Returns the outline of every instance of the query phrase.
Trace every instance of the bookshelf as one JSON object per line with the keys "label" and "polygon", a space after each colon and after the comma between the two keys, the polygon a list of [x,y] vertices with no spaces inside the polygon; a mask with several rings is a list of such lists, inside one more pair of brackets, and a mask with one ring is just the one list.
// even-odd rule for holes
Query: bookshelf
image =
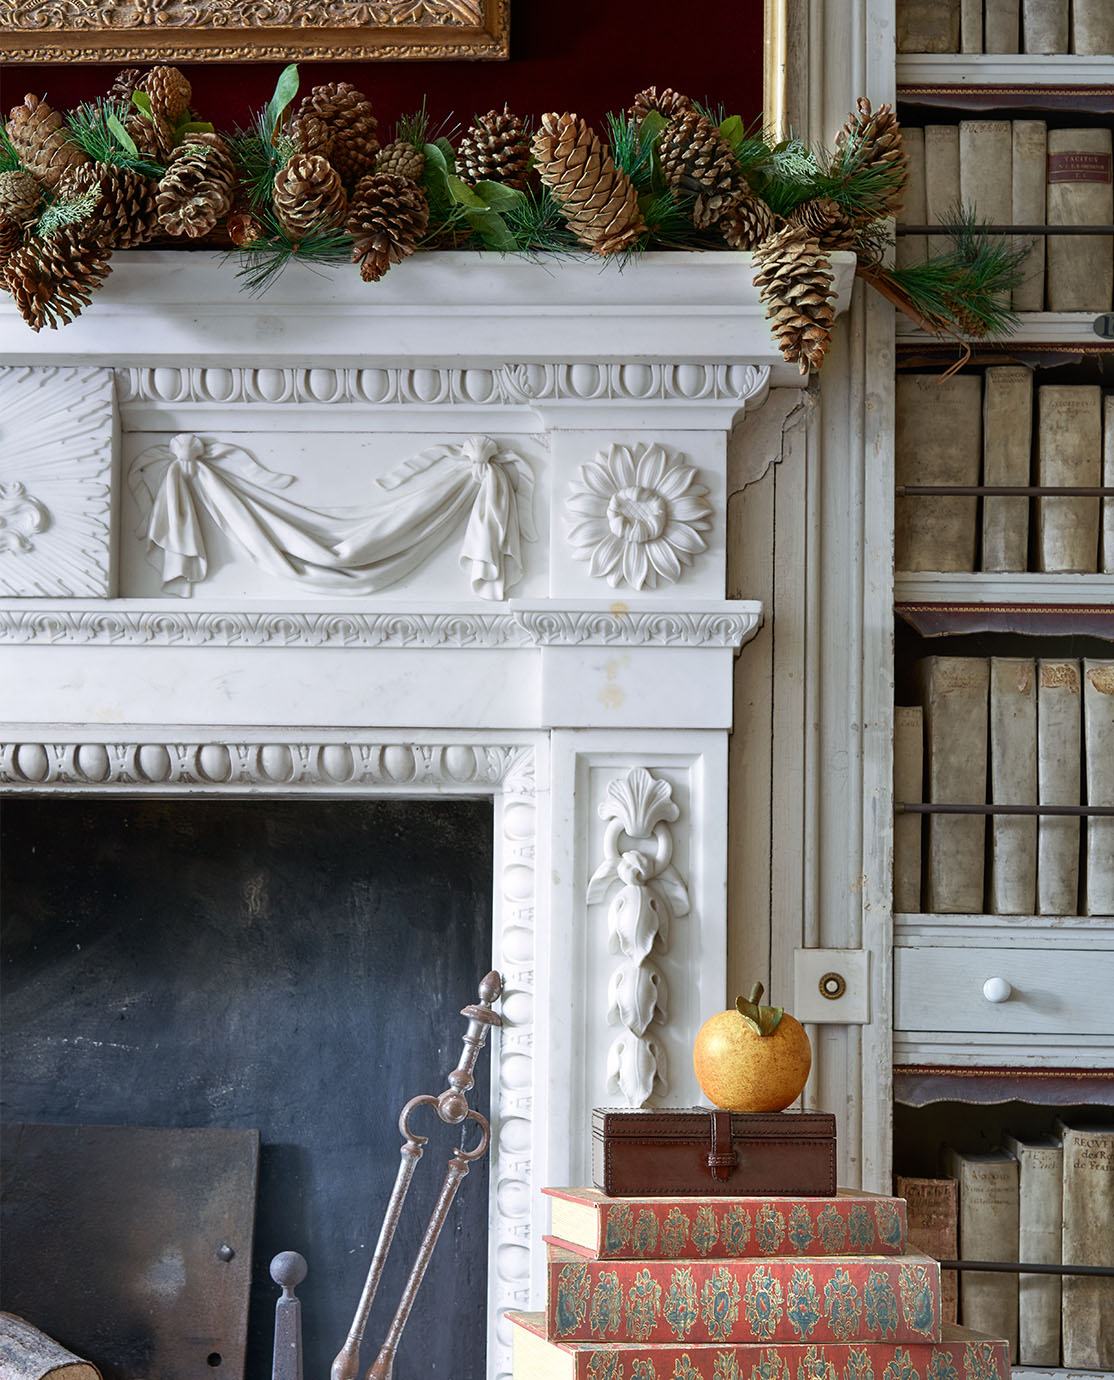
{"label": "bookshelf", "polygon": [[1093,109],[1114,109],[1114,97],[1111,93],[1111,58],[1103,56],[1012,54],[908,54],[897,55],[896,69],[899,98],[906,99],[909,94],[930,90],[942,100],[949,94],[963,94],[974,88],[1005,88],[1014,93],[1048,101],[1049,96],[1069,95],[1094,101]]}

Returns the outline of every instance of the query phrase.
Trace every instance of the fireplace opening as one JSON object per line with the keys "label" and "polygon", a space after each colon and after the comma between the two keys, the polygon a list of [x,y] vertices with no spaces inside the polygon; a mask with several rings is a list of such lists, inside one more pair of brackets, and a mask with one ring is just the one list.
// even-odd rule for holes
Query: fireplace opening
{"label": "fireplace opening", "polygon": [[[267,1273],[273,1255],[293,1249],[307,1257],[310,1273],[301,1288],[306,1376],[326,1376],[351,1320],[398,1164],[400,1108],[415,1093],[439,1093],[460,1052],[460,1006],[471,1000],[492,956],[492,804],[484,800],[7,799],[1,812],[0,1089],[4,1126],[102,1127],[259,1132],[245,1378],[269,1378],[276,1288]],[[479,1380],[485,1373],[487,1166],[482,1160],[461,1187],[403,1339],[396,1374]],[[20,1207],[5,1200],[0,1235],[0,1308],[21,1314],[73,1350],[102,1365],[107,1380],[139,1380],[70,1330],[65,1281],[36,1279],[36,1242],[7,1229]],[[454,1133],[429,1119],[430,1143],[415,1180],[367,1333],[369,1360],[389,1321],[440,1183]],[[107,1258],[75,1260],[75,1275],[117,1297],[135,1282],[112,1278]],[[229,1354],[199,1337],[191,1373],[233,1377]],[[486,1056],[471,1100],[482,1112],[491,1110]],[[33,1316],[21,1306],[28,1298],[49,1299],[48,1316]],[[61,1239],[74,1223],[58,1220],[50,1226]]]}

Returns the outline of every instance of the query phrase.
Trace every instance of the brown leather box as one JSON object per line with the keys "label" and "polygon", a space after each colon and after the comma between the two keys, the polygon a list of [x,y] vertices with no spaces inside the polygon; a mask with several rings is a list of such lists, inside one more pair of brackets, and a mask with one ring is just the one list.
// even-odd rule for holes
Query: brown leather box
{"label": "brown leather box", "polygon": [[735,1113],[699,1107],[686,1109],[646,1110],[596,1109],[593,1114],[593,1178],[595,1186],[609,1196],[723,1196],[770,1195],[831,1196],[836,1191],[836,1135],[834,1115],[819,1112]]}

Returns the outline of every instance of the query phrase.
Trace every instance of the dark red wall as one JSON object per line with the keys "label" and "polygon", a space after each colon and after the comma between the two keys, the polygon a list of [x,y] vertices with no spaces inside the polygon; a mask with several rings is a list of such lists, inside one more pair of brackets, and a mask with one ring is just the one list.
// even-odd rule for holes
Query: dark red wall
{"label": "dark red wall", "polygon": [[[537,114],[548,109],[573,110],[591,119],[626,104],[635,91],[646,84],[671,85],[698,98],[708,97],[752,118],[762,109],[762,0],[532,0],[512,0],[512,59],[506,63],[467,62],[302,64],[302,86],[338,79],[353,81],[372,97],[382,124],[419,105],[424,94],[435,117],[452,112],[462,121],[506,100],[519,112]],[[270,96],[280,64],[187,65],[198,113],[224,127],[240,123]],[[47,96],[53,106],[64,108],[104,92],[112,68],[89,65],[8,66],[0,72],[0,97],[4,112],[28,90]]]}

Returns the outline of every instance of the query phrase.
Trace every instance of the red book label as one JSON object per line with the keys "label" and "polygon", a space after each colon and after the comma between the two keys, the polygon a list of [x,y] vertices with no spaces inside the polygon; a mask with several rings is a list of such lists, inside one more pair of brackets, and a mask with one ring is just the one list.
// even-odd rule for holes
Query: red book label
{"label": "red book label", "polygon": [[1105,153],[1071,152],[1048,155],[1048,183],[1063,183],[1068,182],[1109,184],[1112,179],[1112,156]]}

